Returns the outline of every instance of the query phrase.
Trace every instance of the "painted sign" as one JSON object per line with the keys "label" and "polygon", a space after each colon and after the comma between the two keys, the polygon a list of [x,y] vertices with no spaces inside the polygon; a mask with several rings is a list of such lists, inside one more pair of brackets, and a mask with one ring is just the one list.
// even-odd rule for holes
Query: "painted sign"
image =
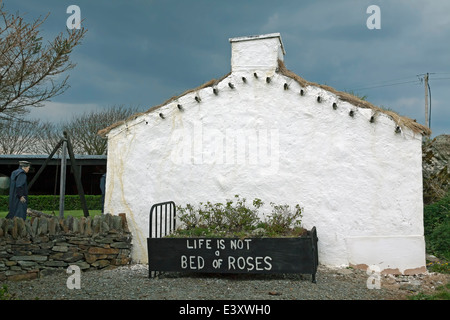
{"label": "painted sign", "polygon": [[246,238],[242,239],[234,238],[148,238],[149,270],[154,271],[222,273],[315,273],[317,268],[317,238],[314,231],[313,236],[294,238]]}

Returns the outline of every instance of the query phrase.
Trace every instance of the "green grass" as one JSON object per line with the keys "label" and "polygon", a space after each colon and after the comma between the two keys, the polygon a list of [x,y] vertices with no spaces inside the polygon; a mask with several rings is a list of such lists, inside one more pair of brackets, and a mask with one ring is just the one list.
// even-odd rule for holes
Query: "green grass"
{"label": "green grass", "polygon": [[450,283],[447,283],[447,284],[436,288],[436,292],[433,294],[425,294],[421,292],[416,295],[412,296],[409,297],[410,300],[450,300]]}
{"label": "green grass", "polygon": [[442,273],[446,274],[450,274],[450,266],[448,262],[444,262],[438,261],[436,262],[431,262],[427,264],[427,269],[432,272]]}
{"label": "green grass", "polygon": [[[72,216],[78,218],[80,218],[84,216],[83,210],[66,210],[68,211],[64,211],[64,217]],[[97,215],[101,214],[101,210],[89,210],[89,213],[90,217],[95,217],[93,216]],[[59,216],[59,211],[45,211],[44,209],[43,213],[54,215],[57,217]],[[4,211],[0,211],[0,218],[5,218],[8,212]]]}

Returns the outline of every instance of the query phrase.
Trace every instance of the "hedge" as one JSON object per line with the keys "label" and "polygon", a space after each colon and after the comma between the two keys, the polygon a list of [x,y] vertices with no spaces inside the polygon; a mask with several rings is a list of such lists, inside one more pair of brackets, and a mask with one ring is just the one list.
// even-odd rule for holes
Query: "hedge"
{"label": "hedge", "polygon": [[426,241],[427,251],[437,256],[450,260],[450,191],[444,198],[434,203],[424,207],[424,233]]}
{"label": "hedge", "polygon": [[[28,208],[40,211],[59,211],[59,195],[28,195]],[[64,205],[65,210],[81,210],[82,208],[79,196],[77,195],[66,195]],[[85,195],[87,206],[89,210],[101,210],[101,195]],[[4,195],[0,195],[0,211],[8,211],[9,201],[9,197]]]}

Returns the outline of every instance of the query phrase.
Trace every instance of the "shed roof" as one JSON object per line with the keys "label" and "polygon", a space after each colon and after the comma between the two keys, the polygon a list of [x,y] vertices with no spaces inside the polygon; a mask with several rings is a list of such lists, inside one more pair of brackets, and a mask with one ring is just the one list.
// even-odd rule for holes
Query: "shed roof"
{"label": "shed roof", "polygon": [[[42,165],[47,159],[50,155],[34,154],[19,154],[21,155],[13,154],[4,154],[0,156],[0,165],[18,165],[20,160],[25,160],[31,162],[32,166],[38,165]],[[75,158],[79,165],[105,165],[107,160],[107,155],[75,155]],[[50,164],[59,164],[61,156],[55,153],[50,161]],[[67,157],[67,163],[70,164],[70,157]]]}
{"label": "shed roof", "polygon": [[[431,135],[431,130],[427,127],[418,123],[414,120],[405,116],[401,116],[396,112],[378,107],[367,101],[363,100],[356,96],[346,92],[339,91],[329,86],[310,82],[297,75],[293,72],[287,69],[283,61],[279,60],[276,72],[296,81],[302,87],[312,86],[320,88],[336,95],[340,100],[345,101],[355,106],[355,107],[372,109],[374,113],[381,113],[386,115],[392,119],[399,127],[409,129],[415,133],[421,134],[427,136]],[[147,111],[135,114],[126,119],[115,123],[99,131],[98,134],[105,137],[110,131],[127,123],[143,115],[151,113],[183,96],[207,87],[213,87],[231,74],[229,73],[217,80],[213,79],[195,88],[186,91],[180,95],[172,97],[161,104],[150,108]]]}

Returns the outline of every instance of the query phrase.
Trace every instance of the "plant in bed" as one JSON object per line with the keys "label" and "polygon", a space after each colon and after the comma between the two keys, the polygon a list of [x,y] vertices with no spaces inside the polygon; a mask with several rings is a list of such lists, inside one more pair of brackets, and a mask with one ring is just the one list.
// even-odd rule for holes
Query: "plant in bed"
{"label": "plant in bed", "polygon": [[283,205],[270,204],[272,211],[267,215],[258,211],[265,205],[262,200],[257,198],[253,200],[251,205],[247,203],[247,200],[236,195],[233,200],[227,200],[226,203],[210,203],[212,202],[201,203],[196,207],[190,204],[184,206],[177,206],[178,217],[182,225],[169,236],[174,237],[235,237],[239,238],[252,237],[297,237],[306,234],[307,231],[301,226],[302,208],[298,204],[293,208],[287,204]]}

